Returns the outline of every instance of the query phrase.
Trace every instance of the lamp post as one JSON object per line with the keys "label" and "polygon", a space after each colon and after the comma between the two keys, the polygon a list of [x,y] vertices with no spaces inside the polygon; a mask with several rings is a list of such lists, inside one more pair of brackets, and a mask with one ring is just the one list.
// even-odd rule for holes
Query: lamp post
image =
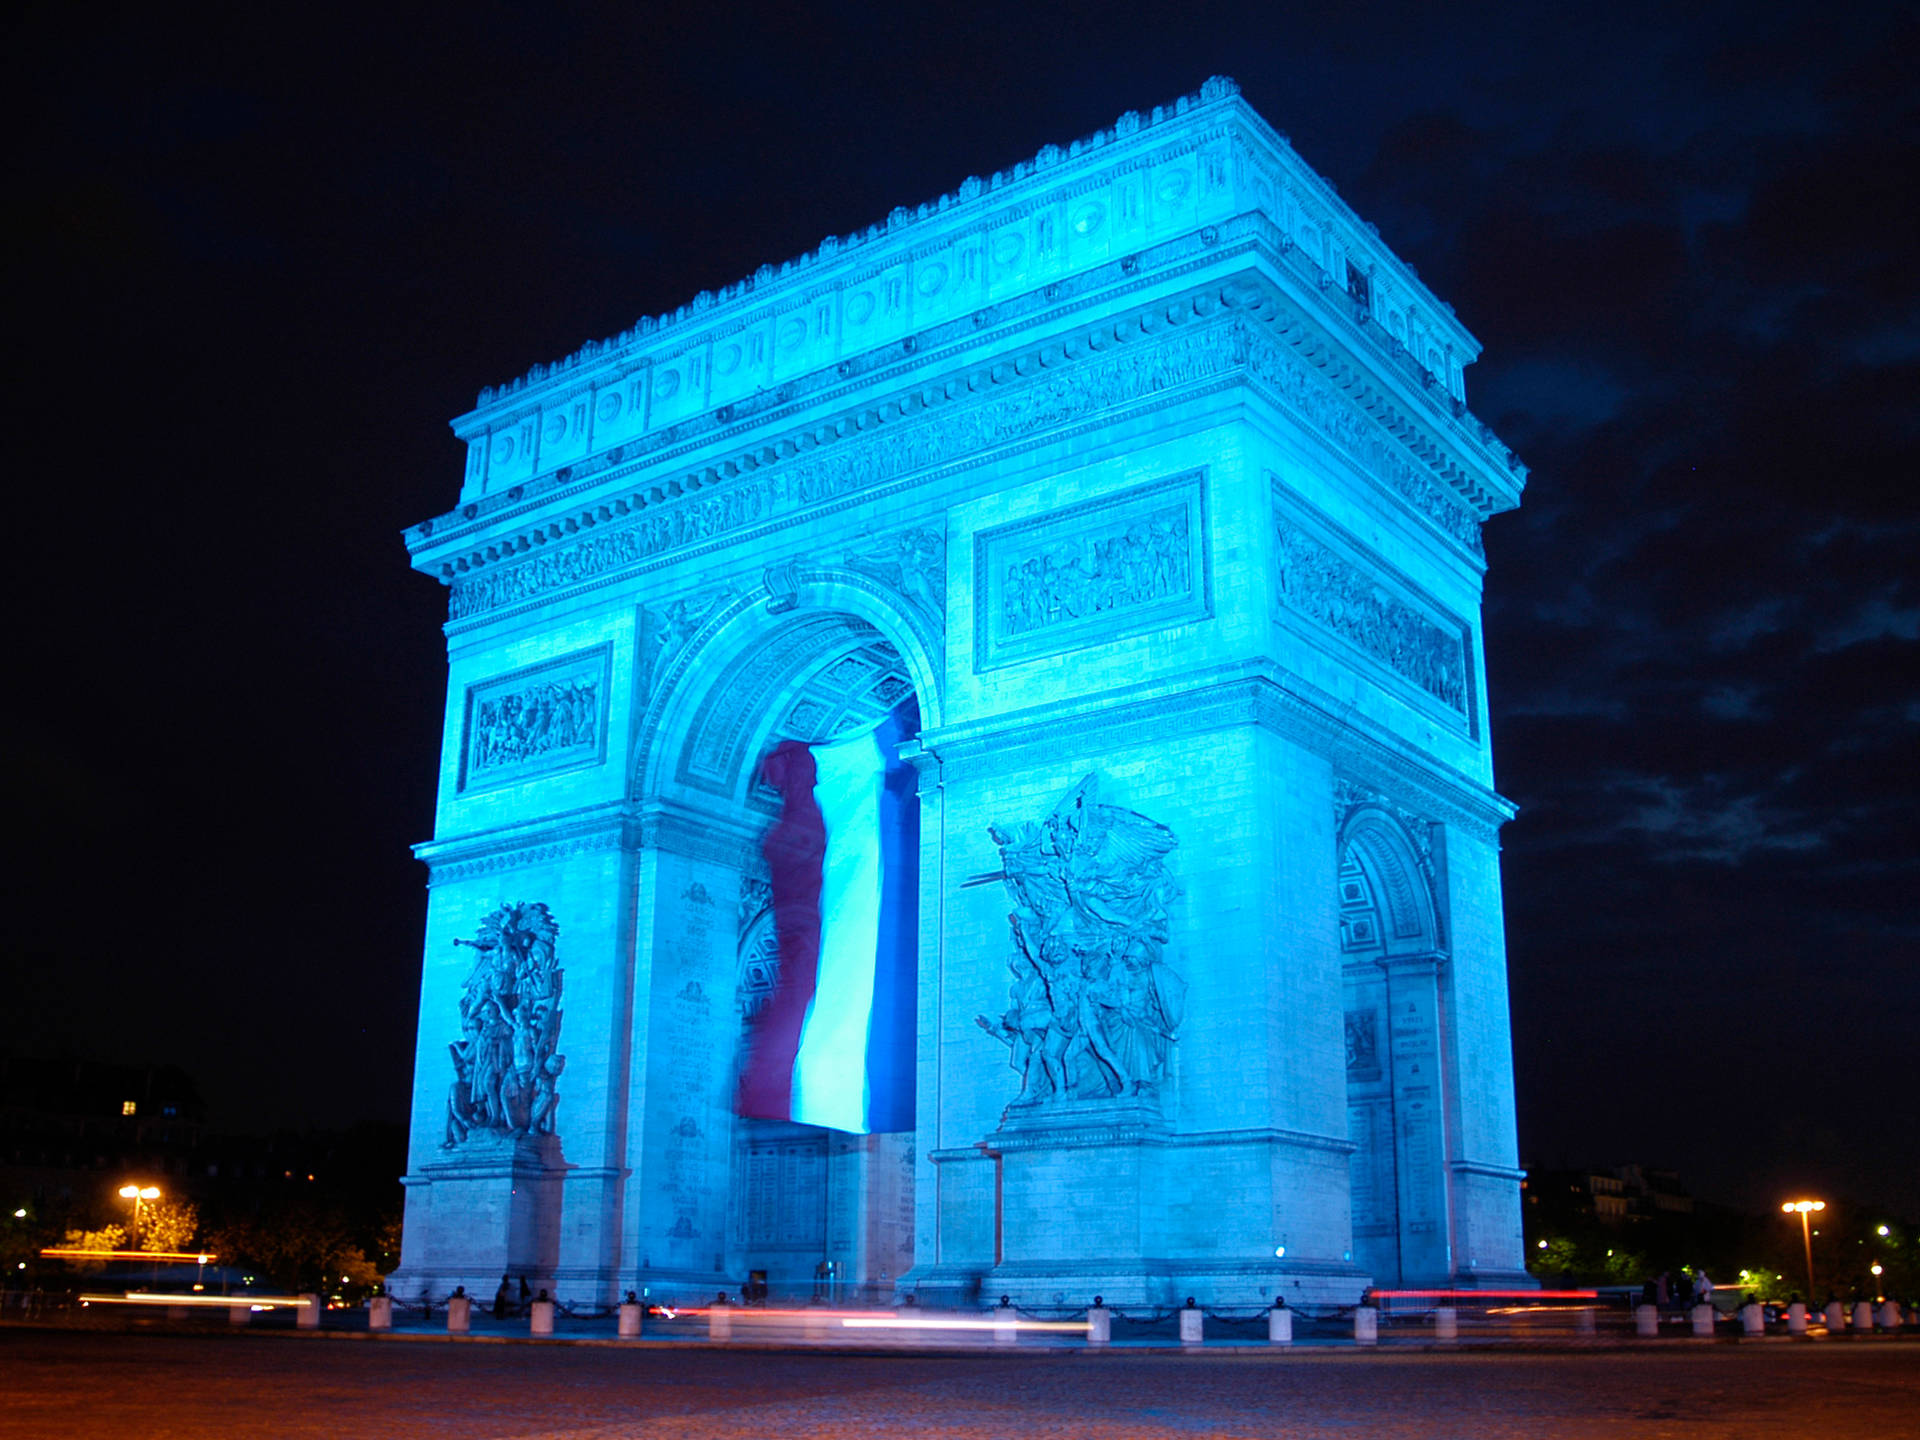
{"label": "lamp post", "polygon": [[1810,1232],[1810,1212],[1824,1211],[1825,1205],[1824,1201],[1804,1199],[1782,1203],[1783,1213],[1798,1214],[1802,1222],[1808,1281],[1808,1304],[1812,1306],[1815,1302],[1815,1287]]}
{"label": "lamp post", "polygon": [[144,1202],[159,1198],[161,1192],[157,1186],[141,1186],[129,1184],[120,1188],[119,1193],[121,1197],[131,1200],[133,1205],[132,1228],[129,1238],[129,1248],[137,1248],[138,1233],[141,1209]]}

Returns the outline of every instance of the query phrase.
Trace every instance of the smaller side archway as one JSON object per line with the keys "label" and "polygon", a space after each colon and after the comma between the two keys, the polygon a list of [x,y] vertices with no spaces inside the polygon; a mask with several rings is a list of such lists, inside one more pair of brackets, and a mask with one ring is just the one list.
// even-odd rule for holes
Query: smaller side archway
{"label": "smaller side archway", "polygon": [[1382,806],[1365,804],[1349,812],[1340,828],[1338,867],[1340,944],[1342,957],[1349,1137],[1357,1146],[1350,1169],[1356,1260],[1384,1284],[1443,1283],[1451,1278],[1449,1135],[1450,1098],[1440,981],[1444,960],[1440,907],[1433,877],[1406,820]]}

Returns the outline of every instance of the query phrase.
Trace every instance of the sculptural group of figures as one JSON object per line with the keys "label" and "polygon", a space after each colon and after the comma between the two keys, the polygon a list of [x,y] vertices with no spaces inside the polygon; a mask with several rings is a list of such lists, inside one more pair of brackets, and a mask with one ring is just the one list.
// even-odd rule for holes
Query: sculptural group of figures
{"label": "sculptural group of figures", "polygon": [[1077,784],[1043,822],[990,827],[1003,859],[1002,878],[1016,905],[1010,919],[1015,943],[1010,1007],[998,1021],[980,1015],[975,1022],[1010,1046],[1012,1067],[1022,1075],[1022,1100],[1153,1096],[1164,1080],[1185,1002],[1186,984],[1165,962],[1169,905],[1179,892],[1164,859],[1178,844],[1170,829],[1134,812],[1098,802],[1098,778],[1091,774]]}
{"label": "sculptural group of figures", "polygon": [[514,764],[594,743],[597,738],[598,682],[594,678],[561,682],[541,682],[522,690],[481,701],[475,717],[472,769],[479,770]]}
{"label": "sculptural group of figures", "polygon": [[1090,616],[1110,609],[1186,593],[1191,586],[1186,506],[1182,505],[1132,523],[1123,531],[1090,541],[1063,543],[1008,566],[1000,598],[1006,636],[1028,633],[1050,624]]}
{"label": "sculptural group of figures", "polygon": [[445,1148],[452,1148],[476,1130],[510,1138],[553,1133],[559,1077],[566,1061],[556,1050],[561,1020],[562,971],[555,963],[556,924],[544,903],[504,905],[486,918],[476,939],[454,941],[479,950],[459,1004],[462,1039],[449,1045],[456,1076],[449,1095]]}

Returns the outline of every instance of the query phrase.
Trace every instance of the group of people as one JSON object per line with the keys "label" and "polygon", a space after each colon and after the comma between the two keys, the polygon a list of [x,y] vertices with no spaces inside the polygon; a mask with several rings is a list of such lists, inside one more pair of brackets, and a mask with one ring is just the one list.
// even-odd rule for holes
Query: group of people
{"label": "group of people", "polygon": [[1676,1279],[1671,1271],[1665,1271],[1645,1281],[1642,1288],[1641,1303],[1655,1306],[1662,1310],[1687,1310],[1698,1304],[1711,1304],[1715,1286],[1702,1267],[1690,1275],[1684,1269]]}

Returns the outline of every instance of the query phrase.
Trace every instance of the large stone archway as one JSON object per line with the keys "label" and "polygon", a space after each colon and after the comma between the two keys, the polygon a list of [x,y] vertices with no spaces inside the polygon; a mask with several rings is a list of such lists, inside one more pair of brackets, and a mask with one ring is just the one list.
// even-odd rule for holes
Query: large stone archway
{"label": "large stone archway", "polygon": [[713,1271],[735,1279],[762,1273],[776,1296],[807,1296],[830,1275],[831,1295],[886,1299],[912,1262],[912,1134],[851,1136],[787,1122],[744,1119],[731,1110],[754,1004],[770,992],[779,968],[758,837],[776,813],[776,798],[758,777],[759,762],[779,740],[826,741],[876,723],[911,693],[937,714],[938,695],[921,636],[900,600],[872,591],[857,575],[804,569],[792,574],[793,590],[697,598],[681,618],[706,610],[679,646],[663,637],[653,655],[662,682],[637,754],[634,791],[659,820],[656,858],[642,869],[636,950],[669,960],[650,986],[646,1112],[631,1139],[663,1180],[653,1193],[634,1196],[623,1228],[641,1244],[638,1285],[672,1294],[705,1287]]}
{"label": "large stone archway", "polygon": [[[402,1294],[492,1285],[507,1268],[594,1305],[631,1288],[697,1300],[764,1268],[797,1285],[814,1251],[869,1287],[937,1302],[1008,1293],[1024,1304],[1347,1301],[1373,1280],[1523,1280],[1496,832],[1512,810],[1493,790],[1479,626],[1485,518],[1517,503],[1526,471],[1465,408],[1473,338],[1232,90],[1221,82],[755,277],[484,394],[455,428],[469,450],[459,507],[407,531],[415,565],[450,586],[449,693],[424,954]],[[753,886],[771,799],[753,779],[769,743],[856,723],[906,686],[920,699],[921,857],[916,1131],[888,1157],[855,1138],[743,1129],[728,1107],[743,1013],[769,964]],[[552,932],[495,944],[504,916],[549,916]]]}

